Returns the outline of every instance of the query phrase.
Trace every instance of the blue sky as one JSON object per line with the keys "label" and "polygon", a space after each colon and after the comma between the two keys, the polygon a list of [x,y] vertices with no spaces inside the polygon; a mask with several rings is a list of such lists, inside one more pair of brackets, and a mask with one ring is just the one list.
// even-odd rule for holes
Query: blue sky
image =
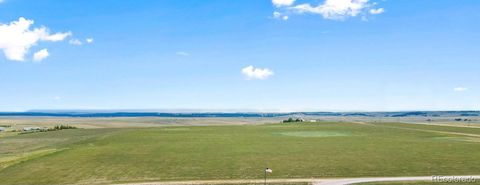
{"label": "blue sky", "polygon": [[[161,0],[157,1],[147,0],[126,1],[106,0],[59,1],[55,0],[0,0],[0,111],[20,111],[32,109],[178,109],[288,111],[382,111],[405,110],[478,110],[480,106],[480,36],[480,0],[428,0],[418,1],[386,0],[234,0]],[[26,24],[29,30],[13,29],[19,22]]]}

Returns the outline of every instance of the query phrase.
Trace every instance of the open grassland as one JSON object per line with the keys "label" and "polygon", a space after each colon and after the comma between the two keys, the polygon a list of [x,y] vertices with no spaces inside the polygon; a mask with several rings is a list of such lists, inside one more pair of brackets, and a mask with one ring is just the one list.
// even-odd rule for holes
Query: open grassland
{"label": "open grassland", "polygon": [[13,135],[11,135],[16,133],[10,133],[6,136],[0,139],[0,173],[1,175],[1,170],[15,164],[35,158],[61,151],[69,148],[73,143],[77,143],[88,140],[102,138],[121,130],[118,129],[90,129],[88,130],[64,130],[60,131],[36,133]]}
{"label": "open grassland", "polygon": [[151,127],[174,126],[194,126],[217,125],[238,125],[253,124],[276,123],[280,122],[283,118],[240,118],[242,117],[234,118],[181,118],[159,117],[100,117],[92,118],[58,117],[0,117],[0,125],[9,126],[7,129],[21,129],[24,127],[52,127],[56,125],[69,125],[81,128],[93,129],[100,128],[140,128]]}
{"label": "open grassland", "polygon": [[268,166],[274,170],[269,178],[305,178],[350,177],[413,176],[446,175],[471,175],[480,174],[480,128],[460,128],[448,126],[435,126],[392,123],[358,123],[319,122],[309,123],[218,126],[196,126],[108,129],[78,129],[0,137],[0,165],[2,159],[11,158],[5,168],[0,169],[0,184],[94,184],[154,181],[202,180],[223,179],[263,179],[263,169]]}
{"label": "open grassland", "polygon": [[[56,125],[69,125],[81,128],[93,129],[100,128],[140,128],[151,127],[174,126],[200,126],[223,125],[246,125],[270,123],[279,123],[283,120],[288,119],[288,117],[238,117],[230,118],[214,117],[192,118],[170,117],[91,117],[93,118],[83,117],[79,118],[73,117],[0,117],[0,127],[7,127],[6,130],[21,129],[25,127],[52,127]],[[396,117],[398,118],[387,117],[345,116],[305,116],[305,120],[319,120],[333,122],[363,122],[386,123],[414,123],[434,125],[441,125],[459,127],[476,128],[480,128],[480,117],[463,117],[470,120],[469,122],[454,122],[455,117]],[[0,134],[1,137],[6,134]]]}

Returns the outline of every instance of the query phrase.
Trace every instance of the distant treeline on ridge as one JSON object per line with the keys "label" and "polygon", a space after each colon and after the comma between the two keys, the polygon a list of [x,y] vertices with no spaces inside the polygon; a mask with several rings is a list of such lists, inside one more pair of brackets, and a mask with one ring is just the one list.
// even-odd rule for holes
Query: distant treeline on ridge
{"label": "distant treeline on ridge", "polygon": [[59,112],[28,112],[0,112],[0,116],[28,116],[61,117],[188,117],[259,117],[273,117],[296,116],[338,116],[383,117],[440,117],[463,116],[480,116],[480,111],[428,111],[394,112],[301,112],[279,113],[224,113],[220,112],[216,113],[173,113],[151,112]]}

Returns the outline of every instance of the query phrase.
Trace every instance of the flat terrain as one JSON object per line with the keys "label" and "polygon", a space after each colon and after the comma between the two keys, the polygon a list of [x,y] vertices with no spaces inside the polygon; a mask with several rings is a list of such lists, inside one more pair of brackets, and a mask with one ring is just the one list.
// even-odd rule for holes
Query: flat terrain
{"label": "flat terrain", "polygon": [[268,166],[274,170],[269,176],[273,179],[290,178],[376,177],[451,175],[480,175],[480,128],[472,128],[394,123],[332,122],[308,123],[214,126],[178,126],[143,128],[124,128],[78,129],[5,136],[0,138],[0,184],[102,184],[159,181],[255,179],[263,179],[263,169]]}
{"label": "flat terrain", "polygon": [[89,118],[81,117],[83,118],[67,117],[0,117],[0,127],[3,125],[8,125],[15,129],[21,129],[24,127],[30,127],[34,126],[43,127],[52,127],[61,124],[74,126],[80,128],[96,129],[97,128],[139,128],[152,127],[175,126],[195,126],[218,125],[236,125],[274,123],[280,122],[283,118],[243,118],[239,117],[233,118],[181,118],[159,117],[101,117]]}
{"label": "flat terrain", "polygon": [[[76,127],[92,129],[97,128],[139,128],[152,127],[175,126],[200,126],[223,125],[246,125],[272,123],[279,123],[289,117],[232,117],[228,118],[216,117],[188,118],[174,117],[0,117],[0,127],[11,126],[6,129],[21,129],[24,127],[52,127],[59,124],[71,125]],[[423,117],[419,116],[411,117],[377,117],[355,116],[301,116],[308,121],[313,120],[332,122],[351,122],[394,123],[410,123],[436,125],[442,125],[460,127],[473,127],[480,128],[480,117],[460,117],[471,121],[453,121],[456,117]]]}

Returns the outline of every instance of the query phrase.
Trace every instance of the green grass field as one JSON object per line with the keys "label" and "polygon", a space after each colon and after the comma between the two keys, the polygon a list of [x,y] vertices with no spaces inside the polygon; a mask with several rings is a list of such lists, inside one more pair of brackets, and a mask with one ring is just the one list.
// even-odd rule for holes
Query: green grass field
{"label": "green grass field", "polygon": [[125,182],[231,179],[263,179],[263,169],[268,166],[274,170],[270,178],[305,178],[344,177],[456,175],[471,175],[480,174],[480,129],[391,123],[360,124],[356,123],[305,123],[254,125],[162,127],[152,128],[97,129],[78,129],[0,137],[0,184],[81,184]]}

